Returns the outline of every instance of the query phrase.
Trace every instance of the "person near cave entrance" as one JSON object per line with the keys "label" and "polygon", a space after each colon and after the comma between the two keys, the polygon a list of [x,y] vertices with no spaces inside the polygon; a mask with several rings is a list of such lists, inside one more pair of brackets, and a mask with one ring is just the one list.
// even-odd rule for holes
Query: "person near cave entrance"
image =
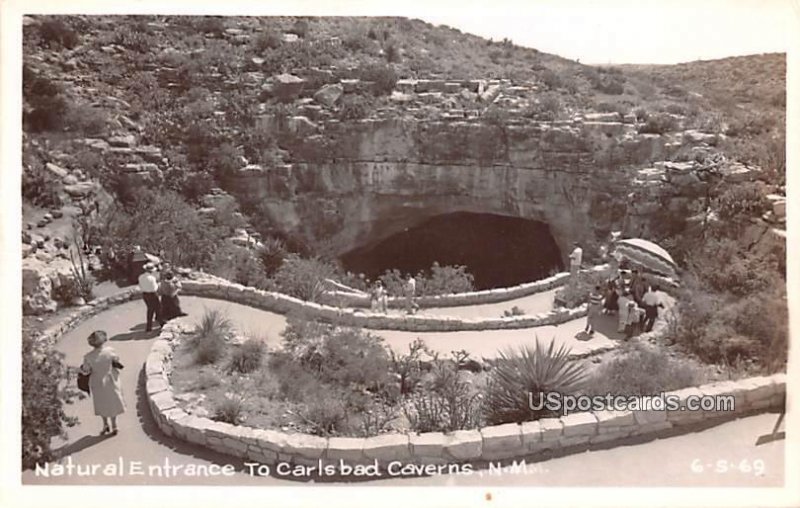
{"label": "person near cave entrance", "polygon": [[407,314],[414,314],[420,308],[416,301],[416,281],[413,275],[409,275],[409,277],[405,285],[406,310]]}

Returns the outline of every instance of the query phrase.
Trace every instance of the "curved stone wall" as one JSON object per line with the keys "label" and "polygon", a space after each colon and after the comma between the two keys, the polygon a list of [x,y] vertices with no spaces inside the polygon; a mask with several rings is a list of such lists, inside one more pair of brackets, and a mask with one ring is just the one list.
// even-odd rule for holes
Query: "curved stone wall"
{"label": "curved stone wall", "polygon": [[786,374],[715,383],[669,392],[684,402],[690,397],[706,395],[732,395],[735,401],[735,411],[727,412],[650,410],[634,411],[601,411],[574,413],[566,416],[447,433],[389,434],[366,438],[340,437],[324,437],[232,425],[189,414],[176,404],[169,381],[173,348],[181,331],[179,321],[165,326],[152,348],[145,365],[147,401],[158,427],[166,434],[222,453],[268,465],[280,462],[311,465],[326,464],[377,464],[382,470],[397,464],[428,464],[481,463],[526,458],[542,458],[549,452],[568,453],[604,446],[631,438],[652,438],[693,430],[697,425],[718,423],[731,418],[782,406],[785,400]]}

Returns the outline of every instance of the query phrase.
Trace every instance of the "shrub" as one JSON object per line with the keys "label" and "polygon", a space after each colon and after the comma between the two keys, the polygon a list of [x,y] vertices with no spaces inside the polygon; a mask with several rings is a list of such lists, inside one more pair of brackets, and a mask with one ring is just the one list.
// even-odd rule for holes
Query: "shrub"
{"label": "shrub", "polygon": [[295,20],[292,27],[287,30],[288,33],[292,33],[298,35],[299,38],[304,38],[307,36],[309,28],[309,22],[305,19],[300,18]]}
{"label": "shrub", "polygon": [[592,376],[589,384],[592,394],[604,395],[609,393],[624,395],[654,395],[695,385],[701,382],[699,370],[694,366],[679,361],[667,356],[665,352],[644,346],[637,345],[601,365]]}
{"label": "shrub", "polygon": [[285,258],[280,267],[273,276],[273,280],[280,291],[291,296],[316,303],[324,290],[324,280],[333,277],[336,271],[334,266],[318,258],[306,259],[300,257],[295,254],[291,254]]}
{"label": "shrub", "polygon": [[262,53],[271,50],[276,49],[281,46],[282,40],[279,34],[272,30],[267,29],[261,32],[256,38],[253,44],[254,50],[258,53]]}
{"label": "shrub", "polygon": [[423,368],[423,359],[426,355],[429,359],[436,359],[437,357],[425,344],[422,339],[418,338],[408,345],[410,351],[406,354],[398,354],[391,348],[389,348],[389,353],[392,366],[392,372],[397,378],[399,385],[400,394],[404,395],[414,391],[418,384],[422,382]]}
{"label": "shrub", "polygon": [[61,46],[67,49],[72,49],[78,44],[79,40],[78,34],[71,28],[62,21],[57,19],[50,19],[43,21],[39,28],[39,34],[41,39],[45,46],[51,47],[56,46]]}
{"label": "shrub", "polygon": [[750,182],[729,187],[716,201],[716,209],[720,219],[724,221],[748,222],[752,218],[760,217],[769,208],[769,204],[759,185],[755,183]]}
{"label": "shrub", "polygon": [[243,412],[246,398],[238,393],[228,392],[219,400],[214,403],[213,410],[212,419],[218,421],[236,425],[243,421]]}
{"label": "shrub", "polygon": [[374,63],[359,68],[358,73],[361,80],[366,81],[370,81],[374,83],[372,89],[375,95],[386,95],[391,93],[395,86],[398,78],[394,68],[390,65]]}
{"label": "shrub", "polygon": [[403,407],[405,415],[413,429],[418,432],[447,432],[463,429],[473,428],[481,424],[481,404],[482,394],[478,392],[470,382],[464,378],[465,374],[458,370],[458,362],[438,360],[433,365],[432,378],[426,382],[425,389],[413,393],[408,400],[408,404]]}
{"label": "shrub", "polygon": [[23,96],[29,107],[24,109],[24,114],[23,118],[26,129],[35,132],[60,130],[63,125],[64,117],[68,107],[68,103],[63,94],[61,87],[47,78],[38,76],[31,71],[23,72]]}
{"label": "shrub", "polygon": [[675,130],[677,126],[674,118],[666,114],[655,114],[648,117],[644,124],[638,127],[638,133],[644,133],[663,134]]}
{"label": "shrub", "polygon": [[390,359],[381,338],[358,329],[338,327],[309,320],[293,315],[289,319],[283,333],[284,349],[289,356],[323,382],[347,388],[356,387],[373,391],[379,391],[389,384]]}
{"label": "shrub", "polygon": [[22,195],[24,199],[33,204],[46,208],[60,208],[63,202],[58,192],[59,183],[37,162],[26,169],[22,174]]}
{"label": "shrub", "polygon": [[550,90],[554,90],[560,88],[562,85],[562,81],[558,74],[553,71],[549,69],[545,69],[540,76],[542,83]]}
{"label": "shrub", "polygon": [[76,418],[67,416],[64,410],[64,404],[69,402],[77,395],[77,391],[66,384],[70,379],[68,368],[64,362],[64,356],[46,343],[27,333],[23,333],[22,342],[22,407],[21,422],[22,444],[22,466],[25,470],[55,459],[51,445],[51,438],[58,436],[65,437],[65,427],[71,426],[78,422]]}
{"label": "shrub", "polygon": [[340,433],[345,430],[347,421],[347,412],[346,396],[342,393],[326,387],[309,395],[298,414],[309,427],[313,434],[324,436]]}
{"label": "shrub", "polygon": [[268,281],[262,264],[251,249],[234,245],[226,244],[217,249],[212,256],[209,265],[209,272],[215,275],[245,286],[264,288],[268,287]]}
{"label": "shrub", "polygon": [[485,411],[488,424],[497,424],[513,422],[522,422],[540,418],[549,414],[546,410],[535,410],[530,407],[531,402],[537,404],[540,398],[550,391],[565,394],[574,393],[583,386],[585,375],[581,364],[573,363],[569,358],[569,350],[563,345],[556,350],[554,338],[546,349],[537,341],[533,349],[526,345],[517,350],[501,351],[498,358],[494,361],[486,391]]}
{"label": "shrub", "polygon": [[365,118],[368,116],[372,106],[371,102],[362,96],[358,95],[345,95],[340,101],[340,106],[337,115],[340,120],[356,120]]}
{"label": "shrub", "polygon": [[266,352],[266,346],[262,340],[257,338],[250,338],[242,344],[234,348],[231,353],[230,358],[229,369],[244,374],[252,372],[260,367]]}
{"label": "shrub", "polygon": [[194,356],[196,363],[203,365],[215,363],[221,359],[224,354],[225,344],[223,338],[217,335],[203,335],[194,339]]}

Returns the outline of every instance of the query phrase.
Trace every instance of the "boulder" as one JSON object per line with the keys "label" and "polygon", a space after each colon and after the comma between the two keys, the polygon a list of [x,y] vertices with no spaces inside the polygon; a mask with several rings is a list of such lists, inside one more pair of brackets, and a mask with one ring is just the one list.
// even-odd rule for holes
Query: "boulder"
{"label": "boulder", "polygon": [[297,34],[291,33],[283,33],[282,38],[283,42],[292,43],[296,42],[299,40],[299,36]]}
{"label": "boulder", "polygon": [[66,185],[64,188],[65,192],[72,197],[82,198],[87,196],[95,192],[98,188],[97,184],[90,182],[81,182],[76,184],[70,185]]}
{"label": "boulder", "polygon": [[108,143],[113,147],[126,148],[130,148],[136,145],[136,139],[134,135],[131,134],[123,136],[113,136],[108,139]]}
{"label": "boulder", "polygon": [[66,185],[73,185],[78,183],[78,179],[76,176],[72,175],[66,175],[62,180],[65,186]]}
{"label": "boulder", "polygon": [[27,315],[37,315],[55,311],[59,305],[53,298],[53,289],[69,281],[72,277],[71,263],[67,260],[56,258],[40,250],[33,256],[27,256],[22,263],[22,291],[23,313]]}
{"label": "boulder", "polygon": [[52,163],[46,163],[45,165],[46,169],[59,179],[63,178],[69,174],[68,170],[64,169],[57,165]]}
{"label": "boulder", "polygon": [[325,85],[314,94],[314,99],[315,101],[328,107],[333,107],[340,98],[344,92],[344,90],[341,84],[331,84],[329,85]]}
{"label": "boulder", "polygon": [[305,80],[295,75],[285,73],[273,77],[273,94],[277,97],[284,100],[290,100],[299,96],[305,84]]}
{"label": "boulder", "polygon": [[289,130],[293,133],[301,137],[310,135],[316,133],[318,126],[312,122],[307,117],[301,116],[294,116],[289,118],[288,123]]}

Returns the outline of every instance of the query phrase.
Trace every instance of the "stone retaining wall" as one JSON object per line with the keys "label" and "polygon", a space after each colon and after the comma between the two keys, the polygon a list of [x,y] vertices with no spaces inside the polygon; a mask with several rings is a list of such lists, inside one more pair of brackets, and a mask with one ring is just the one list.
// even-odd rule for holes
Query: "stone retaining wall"
{"label": "stone retaining wall", "polygon": [[[416,299],[417,304],[422,308],[437,308],[498,303],[513,300],[551,290],[565,285],[568,281],[570,276],[569,272],[562,272],[541,280],[504,288],[433,296],[421,296]],[[371,304],[369,296],[345,291],[332,290],[323,293],[321,302],[325,304],[338,307],[363,308],[369,308]],[[678,284],[672,279],[654,274],[647,274],[647,278],[665,292],[672,293],[678,288]],[[406,297],[389,297],[388,302],[389,308],[405,308],[406,302]],[[600,272],[608,268],[608,264],[603,264],[582,271],[587,272]]]}
{"label": "stone retaining wall", "polygon": [[473,430],[462,430],[449,433],[387,434],[368,438],[326,437],[259,429],[218,422],[187,413],[176,404],[169,381],[173,348],[181,331],[181,323],[177,321],[166,325],[155,342],[146,361],[146,397],[157,425],[166,434],[222,453],[263,464],[288,463],[309,465],[345,463],[349,465],[377,463],[383,469],[395,460],[404,464],[440,464],[467,463],[484,464],[489,461],[544,458],[550,453],[565,453],[601,447],[633,438],[653,438],[691,430],[698,426],[719,423],[728,419],[783,406],[786,392],[786,374],[778,374],[716,383],[669,392],[684,401],[693,396],[706,395],[733,395],[735,402],[735,411],[727,412],[705,411],[599,411],[575,413],[558,418],[549,418],[518,424],[513,423]]}
{"label": "stone retaining wall", "polygon": [[346,309],[309,302],[278,293],[264,291],[220,280],[188,280],[183,283],[182,294],[222,299],[282,314],[297,313],[323,321],[346,326],[361,327],[376,330],[396,330],[426,332],[437,331],[443,332],[451,331],[511,329],[527,328],[564,323],[585,316],[587,311],[585,305],[572,309],[557,309],[538,315],[471,319],[448,316],[404,315],[390,315],[359,310]]}
{"label": "stone retaining wall", "polygon": [[[515,299],[547,291],[565,285],[569,278],[569,273],[563,272],[541,280],[505,288],[431,296],[421,296],[416,299],[418,305],[422,308],[449,307],[497,303]],[[355,294],[343,291],[328,291],[323,296],[323,302],[330,305],[358,308],[367,308],[371,305],[369,296]],[[388,302],[389,308],[404,308],[406,300],[404,297],[389,297]]]}

